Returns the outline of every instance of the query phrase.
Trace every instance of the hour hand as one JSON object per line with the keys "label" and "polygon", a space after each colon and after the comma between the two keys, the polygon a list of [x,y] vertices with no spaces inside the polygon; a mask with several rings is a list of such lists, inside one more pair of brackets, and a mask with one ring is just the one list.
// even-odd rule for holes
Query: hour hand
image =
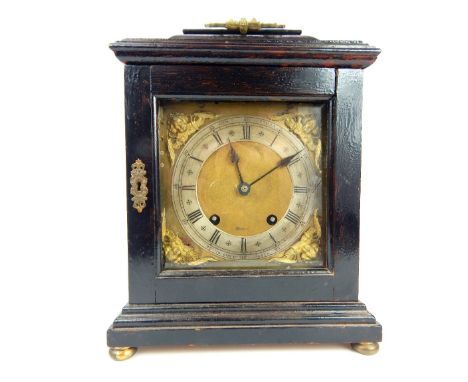
{"label": "hour hand", "polygon": [[230,148],[229,155],[230,159],[233,164],[235,164],[239,179],[241,183],[244,183],[243,180],[240,170],[239,165],[239,157],[232,144],[230,140],[229,141]]}
{"label": "hour hand", "polygon": [[229,156],[230,154],[230,159],[233,164],[235,164],[239,162],[239,157],[237,153],[232,145],[231,141],[229,140],[230,149]]}

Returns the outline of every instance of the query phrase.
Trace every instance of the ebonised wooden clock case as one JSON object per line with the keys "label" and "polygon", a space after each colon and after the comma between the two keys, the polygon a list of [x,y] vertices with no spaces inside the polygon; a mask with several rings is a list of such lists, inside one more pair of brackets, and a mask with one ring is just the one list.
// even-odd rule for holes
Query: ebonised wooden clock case
{"label": "ebonised wooden clock case", "polygon": [[[126,359],[140,346],[204,344],[321,343],[330,342],[354,344],[355,349],[365,354],[376,353],[381,336],[381,327],[358,299],[359,224],[361,149],[361,116],[363,69],[375,62],[380,50],[358,41],[327,41],[285,32],[279,35],[258,32],[255,36],[206,31],[193,31],[167,39],[128,39],[109,45],[119,60],[125,64],[125,99],[127,171],[129,180],[138,160],[144,163],[147,193],[144,208],[140,212],[135,208],[129,184],[127,209],[128,235],[129,298],[127,304],[108,330],[107,342],[115,359]],[[326,203],[326,259],[324,268],[309,270],[267,269],[245,270],[169,270],[164,268],[164,258],[161,253],[161,215],[156,116],[158,103],[165,100],[248,101],[288,101],[311,102],[322,105],[325,117],[322,122],[326,141],[325,157],[327,186],[324,190]]]}

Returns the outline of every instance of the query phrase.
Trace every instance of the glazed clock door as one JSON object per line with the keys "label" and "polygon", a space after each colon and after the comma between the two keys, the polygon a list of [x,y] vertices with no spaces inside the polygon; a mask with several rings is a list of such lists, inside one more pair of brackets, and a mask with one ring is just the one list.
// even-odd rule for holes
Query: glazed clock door
{"label": "glazed clock door", "polygon": [[309,103],[285,102],[182,102],[160,101],[158,108],[158,132],[160,179],[161,189],[163,270],[222,270],[304,268],[324,267],[324,249],[322,245],[323,207],[322,106]]}

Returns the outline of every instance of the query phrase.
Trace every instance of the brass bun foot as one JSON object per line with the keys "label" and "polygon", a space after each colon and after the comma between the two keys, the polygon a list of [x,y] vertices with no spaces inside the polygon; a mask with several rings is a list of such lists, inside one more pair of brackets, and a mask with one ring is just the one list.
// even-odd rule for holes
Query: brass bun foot
{"label": "brass bun foot", "polygon": [[109,349],[109,353],[112,358],[117,361],[121,361],[126,360],[130,358],[136,353],[137,349],[136,347],[112,347],[110,348]]}
{"label": "brass bun foot", "polygon": [[377,353],[379,349],[379,343],[377,342],[362,342],[358,343],[352,343],[351,345],[352,349],[364,355],[373,355]]}

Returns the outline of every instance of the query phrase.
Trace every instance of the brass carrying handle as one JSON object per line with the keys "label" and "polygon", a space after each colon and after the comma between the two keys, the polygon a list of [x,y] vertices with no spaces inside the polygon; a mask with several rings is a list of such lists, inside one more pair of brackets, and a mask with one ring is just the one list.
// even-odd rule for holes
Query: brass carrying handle
{"label": "brass carrying handle", "polygon": [[245,18],[241,18],[240,20],[229,20],[224,23],[211,23],[205,24],[205,27],[211,28],[216,27],[220,27],[225,28],[232,31],[238,31],[242,34],[246,34],[253,31],[259,31],[265,28],[273,28],[278,29],[285,28],[285,25],[281,24],[273,23],[262,23],[258,21],[254,18],[249,21]]}

